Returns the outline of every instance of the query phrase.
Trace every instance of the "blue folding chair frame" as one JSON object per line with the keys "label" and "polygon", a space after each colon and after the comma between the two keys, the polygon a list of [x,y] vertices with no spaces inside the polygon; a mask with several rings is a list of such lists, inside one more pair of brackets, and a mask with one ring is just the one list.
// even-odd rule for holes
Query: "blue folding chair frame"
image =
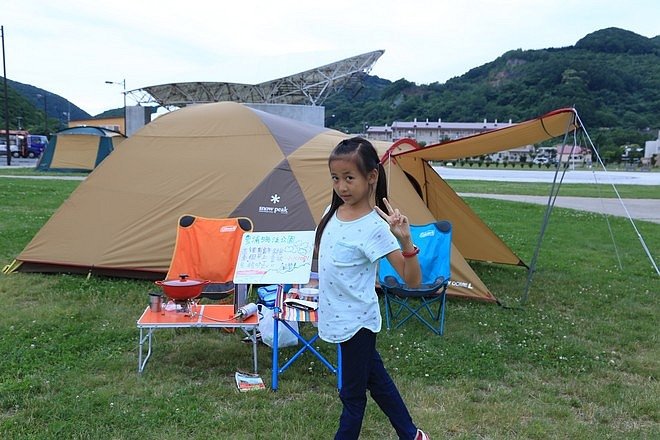
{"label": "blue folding chair frame", "polygon": [[[309,339],[306,339],[285,320],[280,318],[282,299],[284,295],[283,288],[280,284],[277,295],[278,299],[273,310],[274,314],[273,345],[272,349],[273,353],[272,360],[272,383],[271,387],[273,391],[277,391],[279,384],[279,375],[289,368],[298,358],[308,351],[318,358],[329,371],[337,376],[337,387],[340,391],[342,387],[342,361],[340,344],[336,344],[337,348],[337,366],[332,365],[313,345],[319,337],[318,333]],[[283,365],[279,367],[279,325],[281,322],[288,330],[292,332],[301,343],[302,347]]]}
{"label": "blue folding chair frame", "polygon": [[[420,249],[418,256],[422,272],[422,283],[416,288],[409,288],[398,274],[385,258],[380,260],[379,269],[379,282],[384,294],[384,298],[387,330],[398,328],[412,318],[415,317],[437,335],[443,335],[444,329],[446,298],[446,292],[450,279],[450,258],[452,227],[450,222],[444,220],[424,225],[411,225],[411,234],[413,241]],[[419,302],[413,303],[416,298]]]}

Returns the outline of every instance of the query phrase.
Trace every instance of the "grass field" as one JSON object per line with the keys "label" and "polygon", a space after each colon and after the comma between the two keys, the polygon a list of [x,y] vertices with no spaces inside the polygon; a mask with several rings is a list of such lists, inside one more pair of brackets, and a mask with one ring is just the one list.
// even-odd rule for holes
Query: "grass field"
{"label": "grass field", "polygon": [[[488,193],[530,195],[539,195],[544,196],[549,194],[551,187],[550,183],[504,182],[498,182],[475,180],[446,180],[454,190],[458,192]],[[616,194],[611,185],[603,184],[571,184],[563,183],[560,188],[559,196],[575,196],[609,198],[615,198]],[[83,178],[89,174],[84,172],[70,173],[36,171],[32,168],[2,168],[0,172],[0,176],[13,176],[26,177],[30,176],[47,177]],[[660,186],[632,185],[617,185],[616,188],[622,198],[643,198],[656,199],[660,198]]]}
{"label": "grass field", "polygon": [[[479,263],[472,264],[478,275],[506,307],[454,299],[448,301],[445,336],[435,337],[415,322],[398,331],[381,331],[378,346],[416,421],[434,439],[645,439],[660,438],[660,362],[657,325],[659,313],[659,280],[627,219],[609,219],[623,268],[619,266],[606,222],[600,215],[555,208],[544,242],[527,304],[517,303],[524,290],[526,271],[517,268]],[[154,354],[142,376],[137,374],[138,319],[154,286],[145,281],[91,277],[18,273],[0,276],[0,297],[5,311],[0,322],[0,438],[13,439],[332,439],[341,407],[333,377],[311,357],[305,356],[281,377],[280,390],[239,393],[233,384],[233,372],[251,367],[251,348],[239,341],[243,335],[196,329],[156,332]],[[11,262],[79,182],[0,178],[0,265]],[[467,202],[523,260],[530,262],[545,207],[471,197]],[[361,439],[395,439],[394,431],[374,403],[369,401]],[[636,222],[652,255],[660,250],[660,225]],[[259,346],[259,370],[266,384],[270,385],[270,348]],[[489,181],[479,189],[472,182],[469,190],[452,183],[458,191],[495,192],[498,184]],[[284,349],[283,356],[292,356],[293,349]],[[320,343],[321,351],[332,348]]]}

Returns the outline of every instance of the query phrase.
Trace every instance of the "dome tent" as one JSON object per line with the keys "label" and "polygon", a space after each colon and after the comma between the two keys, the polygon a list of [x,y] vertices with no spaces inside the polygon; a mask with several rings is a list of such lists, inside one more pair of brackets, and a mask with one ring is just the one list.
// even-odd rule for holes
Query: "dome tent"
{"label": "dome tent", "polygon": [[[181,215],[190,214],[205,217],[249,217],[253,222],[255,231],[313,230],[330,200],[332,186],[326,161],[332,148],[349,135],[259,111],[237,103],[223,102],[187,107],[162,116],[137,132],[88,176],[21,252],[11,270],[50,272],[76,272],[159,279],[167,272],[174,246],[177,221]],[[463,257],[463,247],[469,251],[471,259],[519,265],[525,265],[483,222],[437,174],[424,159],[408,156],[432,150],[418,149],[414,141],[403,140],[396,143],[373,142],[382,157],[389,182],[391,202],[408,215],[412,223],[420,224],[447,218],[454,224],[455,241],[451,253],[452,283],[448,291],[452,295],[495,301],[494,297]],[[563,120],[553,124],[547,120],[534,120],[529,123],[545,123],[544,131],[522,132],[524,138],[562,134],[567,125]],[[498,149],[503,146],[501,134],[497,139]],[[520,141],[520,131],[513,141]],[[405,161],[409,169],[400,166]]]}
{"label": "dome tent", "polygon": [[53,135],[36,165],[36,169],[40,171],[91,171],[103,161],[125,138],[121,133],[100,127],[88,126],[66,128]]}

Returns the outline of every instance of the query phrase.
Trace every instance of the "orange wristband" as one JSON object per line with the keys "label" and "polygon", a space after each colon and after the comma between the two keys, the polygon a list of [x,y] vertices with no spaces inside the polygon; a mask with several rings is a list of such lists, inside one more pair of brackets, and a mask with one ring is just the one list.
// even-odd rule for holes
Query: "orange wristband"
{"label": "orange wristband", "polygon": [[402,256],[405,258],[410,258],[415,256],[419,254],[420,250],[416,245],[413,245],[413,251],[408,252],[402,251]]}

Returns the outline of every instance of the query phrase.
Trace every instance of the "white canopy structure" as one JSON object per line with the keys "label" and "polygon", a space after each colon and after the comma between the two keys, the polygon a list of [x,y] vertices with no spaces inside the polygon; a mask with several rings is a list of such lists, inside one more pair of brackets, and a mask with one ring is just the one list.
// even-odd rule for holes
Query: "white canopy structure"
{"label": "white canopy structure", "polygon": [[163,107],[182,107],[192,104],[228,101],[246,103],[320,105],[331,94],[340,90],[350,83],[359,81],[371,70],[373,65],[385,51],[378,50],[352,57],[285,77],[253,85],[227,82],[196,82],[174,83],[150,86],[125,92],[139,104],[157,104]]}

